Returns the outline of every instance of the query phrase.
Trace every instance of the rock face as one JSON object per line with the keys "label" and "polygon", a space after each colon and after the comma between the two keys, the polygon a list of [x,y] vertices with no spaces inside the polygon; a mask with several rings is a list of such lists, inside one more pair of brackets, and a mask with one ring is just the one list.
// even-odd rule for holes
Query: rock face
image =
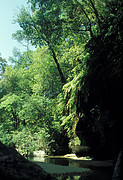
{"label": "rock face", "polygon": [[52,175],[47,174],[43,169],[34,163],[29,161],[19,154],[14,148],[8,147],[3,144],[0,141],[0,180],[31,180],[54,180],[56,179],[50,176]]}

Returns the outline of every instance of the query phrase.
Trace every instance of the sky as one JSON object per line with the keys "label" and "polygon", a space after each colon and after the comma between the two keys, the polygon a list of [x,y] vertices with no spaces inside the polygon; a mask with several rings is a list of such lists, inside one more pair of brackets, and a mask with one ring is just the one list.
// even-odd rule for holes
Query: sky
{"label": "sky", "polygon": [[26,7],[27,5],[27,0],[0,0],[0,54],[1,54],[0,56],[8,61],[8,58],[11,56],[13,56],[13,52],[14,46],[22,51],[26,50],[24,46],[23,46],[19,43],[16,40],[12,39],[12,34],[16,32],[19,28],[19,25],[15,24],[13,24],[13,20],[16,15],[19,11],[19,10],[22,6]]}

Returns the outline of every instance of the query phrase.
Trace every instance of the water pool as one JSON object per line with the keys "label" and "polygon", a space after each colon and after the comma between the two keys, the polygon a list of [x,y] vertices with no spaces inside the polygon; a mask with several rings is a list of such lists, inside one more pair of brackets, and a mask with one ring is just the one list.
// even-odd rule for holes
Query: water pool
{"label": "water pool", "polygon": [[91,173],[86,176],[78,174],[74,175],[72,173],[68,173],[67,175],[60,174],[62,175],[58,175],[57,179],[60,180],[110,180],[112,179],[113,167],[114,166],[95,166],[89,165],[89,160],[88,163],[82,163],[87,161],[78,161],[78,162],[75,160],[67,158],[51,157],[52,158],[48,157],[43,158],[39,157],[32,157],[28,158],[30,160],[37,163],[40,167],[41,163],[45,163],[51,165],[52,167],[52,164],[56,165],[60,165],[66,167],[84,168],[88,168],[92,170],[94,172],[92,173]]}

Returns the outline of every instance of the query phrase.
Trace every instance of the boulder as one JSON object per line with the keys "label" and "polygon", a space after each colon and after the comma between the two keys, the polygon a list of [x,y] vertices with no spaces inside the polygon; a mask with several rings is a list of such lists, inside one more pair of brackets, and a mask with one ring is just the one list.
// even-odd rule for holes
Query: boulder
{"label": "boulder", "polygon": [[14,148],[5,146],[5,145],[0,142],[0,180],[31,180],[54,180],[56,179],[49,174],[44,171],[41,167],[34,163],[29,161],[19,154]]}
{"label": "boulder", "polygon": [[46,156],[46,153],[45,152],[40,150],[41,151],[34,151],[33,154],[34,157],[42,157]]}

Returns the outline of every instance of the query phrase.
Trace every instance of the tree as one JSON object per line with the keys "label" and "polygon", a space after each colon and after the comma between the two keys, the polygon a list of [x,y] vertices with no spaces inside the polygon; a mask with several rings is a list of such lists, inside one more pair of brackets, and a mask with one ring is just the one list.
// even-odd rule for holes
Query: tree
{"label": "tree", "polygon": [[[58,75],[57,69],[53,61],[53,57],[51,55],[47,46],[42,47],[37,49],[34,53],[29,51],[31,61],[27,57],[28,52],[21,53],[17,51],[15,55],[12,59],[14,63],[12,67],[10,66],[7,67],[0,81],[1,92],[0,105],[0,123],[1,121],[0,130],[0,139],[4,144],[15,146],[21,154],[29,154],[33,151],[40,148],[48,153],[58,153],[59,144],[63,143],[63,138],[61,129],[59,126],[59,124],[54,121],[54,113],[56,105],[56,97],[61,90],[62,84]],[[60,138],[62,138],[62,143],[61,143]]]}
{"label": "tree", "polygon": [[[33,63],[30,67],[29,70],[31,74],[34,74],[34,83],[32,87],[33,89],[33,93],[37,95],[42,95],[47,97],[51,99],[52,98],[56,98],[56,97],[59,93],[61,91],[62,85],[61,80],[60,82],[59,74],[57,70],[57,68],[54,63],[54,60],[47,46],[43,46],[43,47],[37,49],[33,54]],[[62,63],[61,64],[62,66]]]}
{"label": "tree", "polygon": [[[3,74],[7,65],[7,61],[1,57],[0,56],[0,79]],[[0,55],[1,56],[1,53]]]}
{"label": "tree", "polygon": [[18,40],[20,41],[24,39],[27,39],[31,41],[32,45],[40,46],[45,45],[47,45],[49,48],[52,54],[54,60],[57,66],[58,71],[61,79],[61,82],[65,84],[66,80],[64,76],[57,58],[56,52],[55,52],[57,48],[55,47],[60,43],[60,39],[62,36],[62,22],[59,16],[60,15],[60,11],[58,3],[55,0],[54,2],[50,1],[46,2],[40,1],[30,1],[31,5],[31,6],[30,10],[26,10],[25,8],[22,8],[17,18],[16,22],[19,23],[19,24],[22,29],[22,30],[17,31],[13,36]]}
{"label": "tree", "polygon": [[27,52],[22,53],[16,48],[14,48],[13,51],[13,57],[9,57],[9,62],[11,62],[12,66],[16,66],[16,68],[21,68],[19,67],[24,68],[28,69],[29,67],[33,62],[33,51],[29,50],[25,51]]}
{"label": "tree", "polygon": [[30,74],[29,70],[25,70],[25,68],[20,68],[19,70],[16,68],[13,69],[11,66],[8,66],[6,69],[4,75],[3,73],[3,77],[0,82],[1,89],[2,89],[1,93],[4,92],[4,95],[11,93],[19,94],[23,92],[30,94],[32,93],[31,85],[30,81],[33,80],[33,76],[34,75]]}
{"label": "tree", "polygon": [[[19,120],[19,116],[18,114],[21,108],[22,101],[21,103],[21,101],[22,99],[18,96],[14,94],[9,94],[5,96],[1,99],[1,102],[0,109],[4,109],[4,118],[6,113],[7,117],[8,115],[8,119],[11,125],[11,126],[10,130],[13,126],[16,130],[17,129],[20,123]],[[3,114],[3,111],[2,112]]]}
{"label": "tree", "polygon": [[107,6],[107,1],[105,0],[102,1],[98,0],[86,0],[82,1],[76,0],[71,0],[65,1],[59,1],[60,4],[61,2],[62,11],[61,15],[64,23],[64,31],[65,31],[67,35],[73,33],[78,35],[76,36],[79,36],[85,39],[86,40],[90,40],[88,39],[98,34],[102,31],[102,25],[105,15],[107,12],[108,11]]}
{"label": "tree", "polygon": [[37,46],[41,46],[45,45],[48,46],[52,54],[54,60],[57,66],[58,71],[61,79],[61,81],[64,85],[66,82],[66,78],[60,65],[59,60],[59,55],[58,51],[60,48],[60,44],[71,35],[75,35],[75,34],[85,43],[87,42],[89,38],[100,33],[102,29],[102,23],[104,18],[104,14],[106,11],[106,2],[105,0],[96,2],[97,1],[88,0],[81,2],[77,0],[61,1],[38,1],[30,0],[28,1],[30,5],[29,9],[23,8],[21,10],[17,17],[16,21],[20,26],[23,29],[18,31],[13,35],[15,39],[16,39],[20,41],[24,40],[29,40],[32,44]]}

